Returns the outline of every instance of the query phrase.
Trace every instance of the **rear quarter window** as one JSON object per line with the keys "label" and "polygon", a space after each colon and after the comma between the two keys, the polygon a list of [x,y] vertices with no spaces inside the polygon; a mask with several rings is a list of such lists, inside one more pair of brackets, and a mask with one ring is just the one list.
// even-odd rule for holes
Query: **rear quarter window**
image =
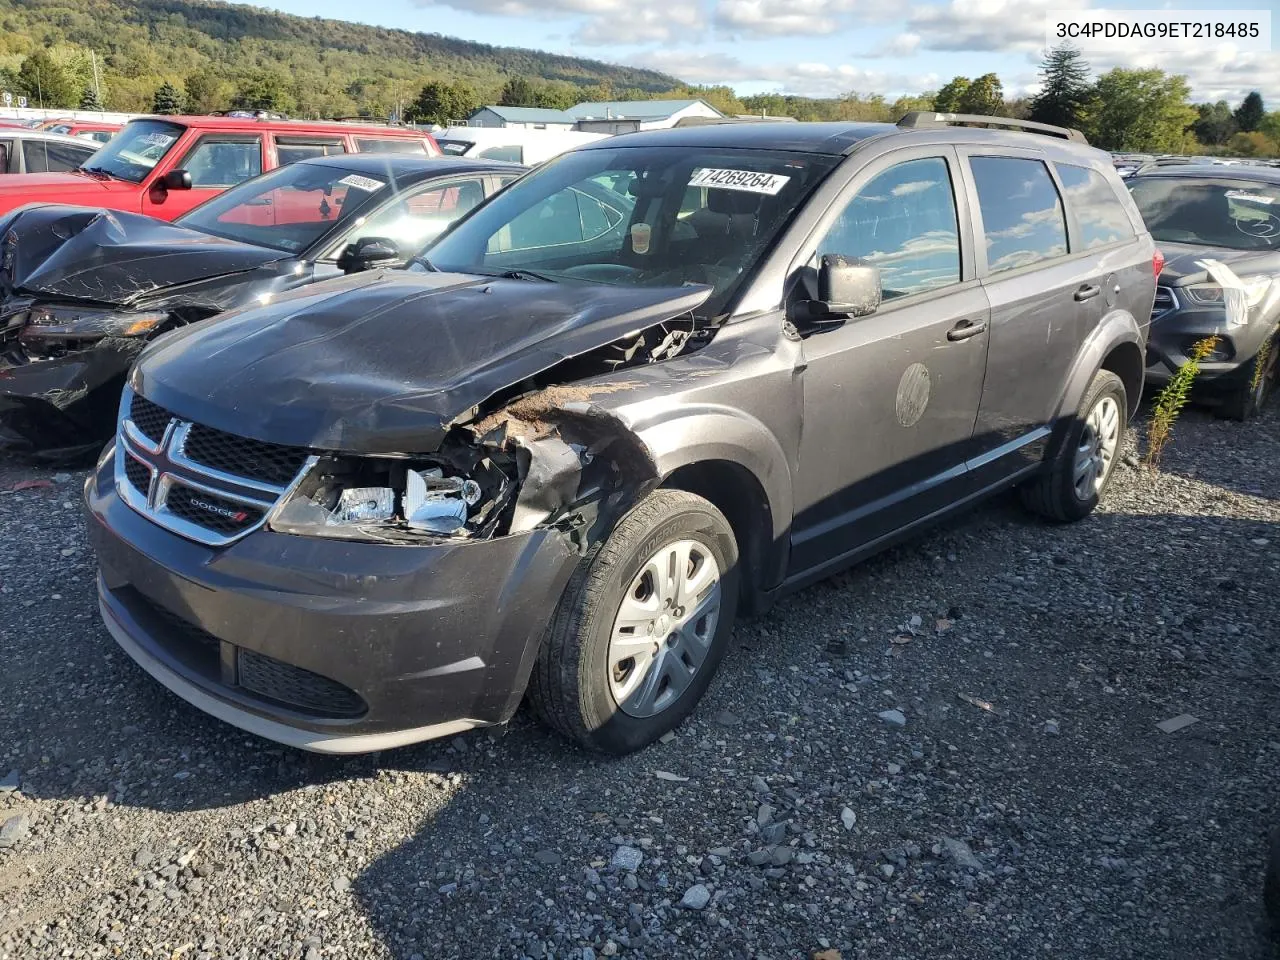
{"label": "rear quarter window", "polygon": [[418,139],[388,139],[356,138],[357,149],[364,153],[394,153],[426,155],[427,151],[425,141]]}
{"label": "rear quarter window", "polygon": [[1125,209],[1108,180],[1096,170],[1058,162],[1055,166],[1064,189],[1067,205],[1074,217],[1079,229],[1079,236],[1074,249],[1083,250],[1131,239],[1136,235]]}
{"label": "rear quarter window", "polygon": [[95,152],[93,147],[88,145],[84,149],[67,144],[33,140],[24,140],[23,145],[26,173],[49,172],[66,172],[74,170],[82,164]]}

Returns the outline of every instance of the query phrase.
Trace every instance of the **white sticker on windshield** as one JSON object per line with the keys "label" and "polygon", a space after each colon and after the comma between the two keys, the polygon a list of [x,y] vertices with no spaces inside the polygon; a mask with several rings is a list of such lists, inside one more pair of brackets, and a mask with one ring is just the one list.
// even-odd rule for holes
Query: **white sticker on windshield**
{"label": "white sticker on windshield", "polygon": [[384,184],[384,182],[376,179],[354,174],[351,174],[338,181],[339,184],[364,191],[374,191],[380,189]]}
{"label": "white sticker on windshield", "polygon": [[751,171],[715,168],[700,168],[695,171],[688,184],[693,187],[701,187],[734,190],[775,196],[790,180],[788,176]]}
{"label": "white sticker on windshield", "polygon": [[149,145],[156,146],[166,146],[173,142],[175,136],[156,132],[142,135],[140,141]]}
{"label": "white sticker on windshield", "polygon": [[1232,199],[1269,205],[1276,202],[1275,198],[1264,195],[1261,195],[1238,190],[1226,191],[1226,197]]}

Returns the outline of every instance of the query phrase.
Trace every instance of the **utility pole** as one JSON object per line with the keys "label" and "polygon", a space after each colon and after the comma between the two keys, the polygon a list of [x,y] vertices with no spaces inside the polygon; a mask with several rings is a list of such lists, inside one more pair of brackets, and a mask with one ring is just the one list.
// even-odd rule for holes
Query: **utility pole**
{"label": "utility pole", "polygon": [[93,70],[95,97],[100,105],[102,104],[100,91],[99,76],[96,58],[96,52],[91,49],[91,59]]}
{"label": "utility pole", "polygon": [[43,109],[43,104],[42,91],[40,77],[40,71],[38,65],[35,68],[37,84],[37,98],[40,109]]}

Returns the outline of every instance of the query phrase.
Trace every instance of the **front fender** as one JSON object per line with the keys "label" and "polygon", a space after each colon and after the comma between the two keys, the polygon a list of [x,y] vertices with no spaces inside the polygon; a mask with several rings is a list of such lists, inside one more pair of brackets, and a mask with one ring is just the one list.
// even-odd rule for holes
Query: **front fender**
{"label": "front fender", "polygon": [[759,420],[741,410],[713,404],[686,403],[681,405],[674,415],[636,432],[653,457],[659,476],[666,477],[679,468],[711,461],[723,461],[738,465],[750,473],[764,493],[770,513],[772,541],[779,549],[787,542],[793,507],[792,478],[787,456],[774,434]]}

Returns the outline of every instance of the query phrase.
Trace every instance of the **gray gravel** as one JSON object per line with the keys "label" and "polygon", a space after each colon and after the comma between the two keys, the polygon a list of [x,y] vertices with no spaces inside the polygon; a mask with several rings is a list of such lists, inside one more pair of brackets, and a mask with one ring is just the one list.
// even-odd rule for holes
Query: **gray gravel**
{"label": "gray gravel", "polygon": [[[501,957],[807,958],[817,951],[882,958],[1266,958],[1259,894],[1264,831],[1280,819],[1280,695],[1274,601],[1280,578],[1280,409],[1247,426],[1216,422],[1194,409],[1185,414],[1160,475],[1126,466],[1099,514],[1069,529],[1031,521],[1008,499],[785,601],[765,619],[744,625],[706,702],[670,741],[623,761],[601,762],[563,744],[522,715],[507,729],[345,761],[305,755],[242,735],[179,702],[118,653],[98,622],[78,500],[82,472],[43,488],[0,495],[0,773],[17,770],[16,789],[0,792],[0,959],[152,956],[190,960]],[[54,473],[0,462],[0,490]],[[1186,713],[1198,721],[1166,735],[1156,724]]]}

